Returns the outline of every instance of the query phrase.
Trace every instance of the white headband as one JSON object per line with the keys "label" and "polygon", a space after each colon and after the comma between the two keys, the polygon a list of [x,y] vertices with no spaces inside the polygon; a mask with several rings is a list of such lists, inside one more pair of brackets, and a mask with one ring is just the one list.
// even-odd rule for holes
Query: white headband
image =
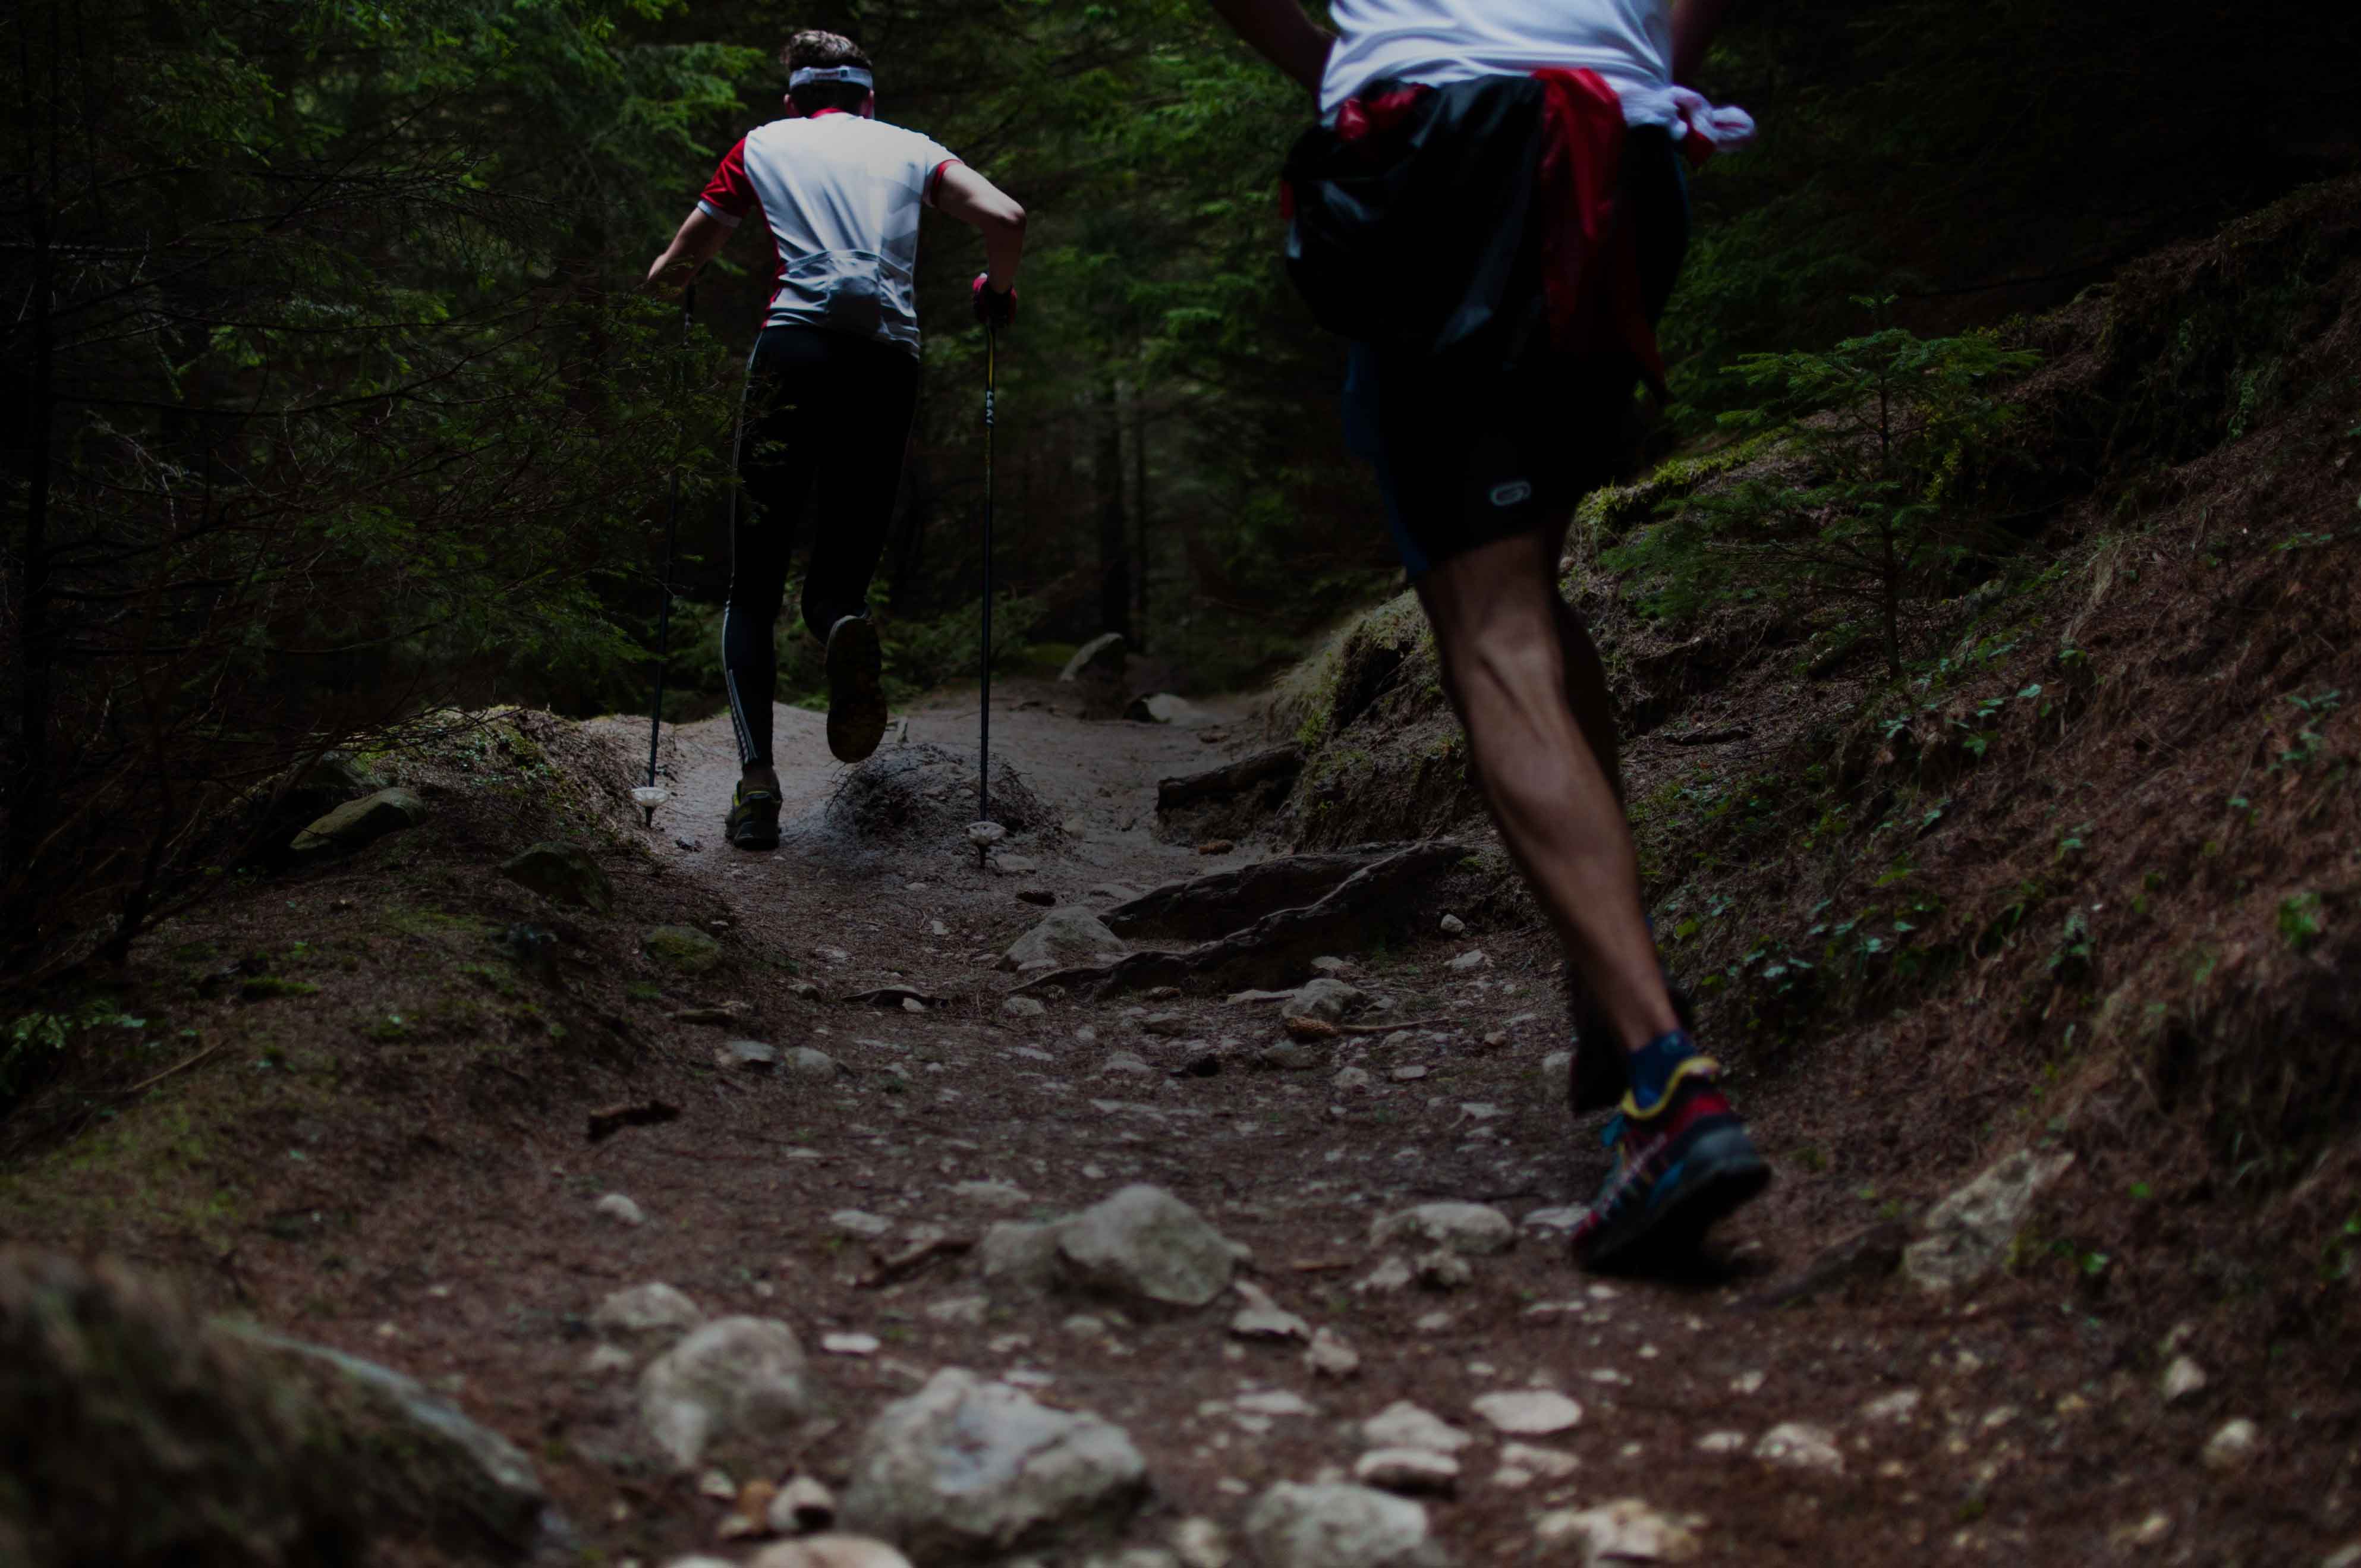
{"label": "white headband", "polygon": [[852,65],[825,68],[804,67],[792,71],[788,82],[789,92],[809,85],[826,83],[849,83],[873,90],[873,78],[869,71]]}

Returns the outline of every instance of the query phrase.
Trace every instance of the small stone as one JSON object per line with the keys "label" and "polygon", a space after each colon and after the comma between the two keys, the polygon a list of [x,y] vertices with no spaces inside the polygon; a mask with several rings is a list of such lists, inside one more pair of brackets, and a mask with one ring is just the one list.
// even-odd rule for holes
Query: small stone
{"label": "small stone", "polygon": [[1018,901],[1034,906],[1047,908],[1054,905],[1056,897],[1054,893],[1047,889],[1027,888],[1020,890],[1016,895]]}
{"label": "small stone", "polygon": [[609,1193],[598,1200],[593,1209],[598,1214],[626,1226],[637,1227],[645,1223],[645,1216],[638,1205],[629,1197],[620,1193]]}
{"label": "small stone", "polygon": [[1281,1308],[1268,1293],[1256,1284],[1243,1279],[1235,1281],[1232,1288],[1247,1303],[1232,1317],[1229,1332],[1235,1338],[1253,1340],[1302,1341],[1311,1339],[1311,1329],[1304,1319]]}
{"label": "small stone", "polygon": [[1367,1089],[1375,1082],[1369,1071],[1358,1067],[1347,1067],[1336,1071],[1332,1080],[1332,1087],[1340,1091],[1350,1091]]}
{"label": "small stone", "polygon": [[725,1069],[768,1071],[779,1062],[779,1051],[768,1044],[752,1040],[729,1041],[715,1052],[716,1065]]}
{"label": "small stone", "polygon": [[606,1376],[620,1372],[629,1372],[636,1364],[636,1359],[628,1349],[610,1343],[601,1343],[594,1348],[585,1359],[581,1371],[590,1376]]}
{"label": "small stone", "polygon": [[1439,928],[1443,935],[1456,936],[1464,933],[1466,928],[1465,921],[1455,914],[1444,914],[1439,921]]}
{"label": "small stone", "polygon": [[717,1468],[708,1468],[700,1475],[697,1484],[697,1491],[706,1497],[721,1500],[734,1501],[740,1493],[737,1485],[727,1473]]}
{"label": "small stone", "polygon": [[1120,1051],[1112,1054],[1104,1061],[1098,1070],[1100,1075],[1136,1076],[1157,1076],[1157,1069],[1135,1053]]}
{"label": "small stone", "polygon": [[1007,876],[1020,876],[1031,874],[1038,870],[1038,861],[1032,858],[1002,852],[991,856],[991,870],[996,874]]}
{"label": "small stone", "polygon": [[1014,971],[1038,961],[1048,961],[1054,967],[1090,961],[1098,954],[1122,954],[1128,946],[1085,905],[1070,905],[1053,909],[1007,948],[998,962],[1001,969]]}
{"label": "small stone", "polygon": [[1438,1248],[1419,1256],[1414,1266],[1417,1282],[1423,1288],[1433,1290],[1445,1291],[1463,1288],[1473,1281],[1473,1268],[1465,1257],[1447,1248]]}
{"label": "small stone", "polygon": [[1360,1437],[1367,1448],[1411,1448],[1452,1454],[1475,1441],[1471,1435],[1408,1400],[1399,1400],[1360,1424]]}
{"label": "small stone", "polygon": [[2335,1551],[2323,1560],[2318,1568],[2361,1568],[2361,1542],[2356,1542]]}
{"label": "small stone", "polygon": [[971,844],[980,848],[987,848],[1005,839],[1007,830],[1003,825],[988,821],[981,821],[969,825],[964,832]]}
{"label": "small stone", "polygon": [[1288,1417],[1317,1415],[1317,1408],[1290,1390],[1279,1389],[1259,1391],[1240,1395],[1233,1402],[1236,1409],[1246,1414],[1277,1417]]}
{"label": "small stone", "polygon": [[1700,1453],[1717,1455],[1734,1453],[1746,1450],[1749,1441],[1744,1431],[1708,1431],[1697,1439],[1695,1447]]}
{"label": "small stone", "polygon": [[1587,1210],[1578,1207],[1568,1206],[1537,1209],[1527,1212],[1520,1222],[1523,1227],[1548,1233],[1562,1234],[1570,1233],[1586,1215]]}
{"label": "small stone", "polygon": [[1580,1423],[1583,1412],[1579,1403],[1558,1393],[1545,1390],[1515,1390],[1485,1395],[1472,1401],[1472,1409],[1498,1431],[1512,1436],[1546,1436],[1567,1431]]}
{"label": "small stone", "polygon": [[2236,1418],[2226,1422],[2213,1433],[2202,1450],[2201,1461],[2208,1469],[2225,1473],[2243,1470],[2252,1463],[2259,1450],[2259,1431],[2256,1422],[2246,1418]]}
{"label": "small stone", "polygon": [[1505,1214],[1486,1205],[1462,1201],[1435,1201],[1384,1215],[1371,1223],[1370,1243],[1378,1247],[1401,1242],[1444,1248],[1466,1255],[1486,1255],[1505,1250],[1514,1242],[1515,1229]]}
{"label": "small stone", "polygon": [[2000,1265],[2039,1194],[2074,1164],[2070,1151],[2046,1155],[2028,1149],[2013,1153],[1940,1201],[1926,1217],[1927,1238],[1904,1249],[1902,1270],[1925,1291],[1942,1292],[1971,1284]]}
{"label": "small stone", "polygon": [[1012,995],[1004,1000],[1001,1011],[1010,1016],[1023,1018],[1034,1018],[1045,1015],[1047,1009],[1043,1003],[1032,997]]}
{"label": "small stone", "polygon": [[1416,1502],[1367,1487],[1340,1483],[1303,1486],[1280,1481],[1268,1489],[1246,1518],[1245,1529],[1257,1563],[1268,1568],[1436,1568],[1446,1560],[1430,1536],[1426,1510]]}
{"label": "small stone", "polygon": [[1572,1549],[1581,1552],[1584,1568],[1609,1568],[1612,1564],[1634,1563],[1680,1563],[1696,1560],[1701,1549],[1693,1532],[1635,1498],[1624,1498],[1586,1510],[1560,1510],[1543,1515],[1534,1523],[1535,1541],[1547,1551]]}
{"label": "small stone", "polygon": [[2174,1522],[2170,1515],[2159,1510],[2150,1514],[2136,1523],[2119,1527],[2110,1532],[2111,1539],[2119,1545],[2134,1547],[2147,1547],[2160,1544],[2171,1535]]}
{"label": "small stone", "polygon": [[1499,1455],[1501,1463],[1551,1479],[1562,1479],[1574,1474],[1579,1463],[1576,1456],[1561,1451],[1512,1442],[1502,1445]]}
{"label": "small stone", "polygon": [[1305,1365],[1316,1375],[1342,1380],[1355,1376],[1360,1368],[1361,1358],[1346,1340],[1334,1330],[1323,1326],[1315,1332],[1303,1358]]}
{"label": "small stone", "polygon": [[1456,956],[1449,961],[1448,968],[1454,972],[1469,973],[1489,967],[1491,962],[1481,949],[1472,949]]}
{"label": "small stone", "polygon": [[1784,1467],[1831,1475],[1842,1475],[1845,1463],[1831,1433],[1827,1429],[1806,1423],[1786,1422],[1773,1427],[1755,1444],[1754,1454],[1758,1460]]}
{"label": "small stone", "polygon": [[1397,1255],[1386,1256],[1369,1275],[1351,1287],[1356,1293],[1391,1293],[1406,1288],[1413,1282],[1415,1276],[1408,1261]]}
{"label": "small stone", "polygon": [[1455,1491],[1460,1474],[1460,1464],[1450,1455],[1425,1449],[1391,1448],[1366,1451],[1355,1464],[1354,1478],[1361,1484],[1400,1494],[1449,1495]]}
{"label": "small stone", "polygon": [[1407,1064],[1392,1069],[1389,1076],[1395,1081],[1407,1082],[1423,1080],[1428,1074],[1429,1070],[1425,1066],[1418,1064]]}
{"label": "small stone", "polygon": [[1149,1014],[1141,1020],[1141,1027],[1148,1033],[1166,1037],[1185,1037],[1191,1031],[1191,1023],[1187,1015],[1174,1011]]}
{"label": "small stone", "polygon": [[923,1311],[930,1321],[950,1326],[980,1326],[986,1321],[990,1308],[990,1299],[981,1294],[945,1298],[928,1304]]}
{"label": "small stone", "polygon": [[1005,1210],[1023,1209],[1033,1201],[1025,1190],[1008,1182],[994,1180],[970,1180],[955,1183],[950,1190],[950,1195],[961,1202],[975,1206]]}
{"label": "small stone", "polygon": [[2169,1365],[2159,1383],[2161,1395],[2166,1404],[2179,1404],[2194,1397],[2208,1386],[2210,1379],[2202,1366],[2192,1358],[2184,1354],[2177,1357]]}
{"label": "small stone", "polygon": [[882,1237],[894,1230],[894,1222],[887,1218],[854,1209],[836,1211],[829,1216],[829,1223],[840,1232],[868,1239]]}
{"label": "small stone", "polygon": [[590,1328],[601,1336],[651,1347],[656,1342],[668,1343],[701,1326],[706,1317],[691,1299],[667,1283],[653,1282],[608,1294],[590,1316]]}
{"label": "small stone", "polygon": [[816,1080],[834,1079],[841,1070],[836,1059],[824,1051],[807,1046],[797,1046],[788,1049],[782,1055],[781,1063],[789,1076]]}
{"label": "small stone", "polygon": [[1232,1554],[1225,1534],[1216,1521],[1202,1517],[1182,1519],[1174,1528],[1170,1538],[1173,1550],[1185,1568],[1230,1568]]}
{"label": "small stone", "polygon": [[1341,957],[1334,956],[1319,956],[1312,960],[1311,967],[1316,974],[1332,977],[1339,977],[1352,970],[1354,967],[1350,961]]}
{"label": "small stone", "polygon": [[1913,1419],[1922,1401],[1921,1392],[1914,1388],[1904,1388],[1872,1399],[1862,1404],[1860,1413],[1864,1420],[1893,1424],[1905,1424]]}
{"label": "small stone", "polygon": [[765,1509],[765,1521],[773,1531],[782,1534],[807,1534],[827,1530],[834,1523],[838,1510],[835,1497],[828,1486],[810,1475],[797,1475],[776,1491]]}
{"label": "small stone", "polygon": [[1752,1396],[1763,1387],[1766,1376],[1762,1370],[1748,1370],[1730,1379],[1730,1387],[1731,1393],[1742,1396]]}
{"label": "small stone", "polygon": [[882,1346],[876,1336],[861,1332],[840,1332],[824,1335],[821,1341],[821,1348],[828,1354],[851,1357],[864,1358],[874,1354]]}

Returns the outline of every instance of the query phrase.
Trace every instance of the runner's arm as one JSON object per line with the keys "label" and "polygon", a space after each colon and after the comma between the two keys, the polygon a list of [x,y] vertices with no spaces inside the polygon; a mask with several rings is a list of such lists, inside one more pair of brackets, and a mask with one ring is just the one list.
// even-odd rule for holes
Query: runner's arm
{"label": "runner's arm", "polygon": [[933,200],[938,210],[981,231],[986,246],[988,286],[1004,294],[1014,287],[1024,247],[1027,215],[1023,207],[966,165],[954,162],[942,168]]}
{"label": "runner's arm", "polygon": [[665,251],[651,265],[645,282],[649,289],[685,284],[722,248],[731,232],[731,227],[701,208],[692,209]]}
{"label": "runner's arm", "polygon": [[1695,71],[1703,60],[1713,34],[1718,31],[1728,10],[1730,0],[1675,0],[1672,17],[1674,82],[1686,85],[1690,84]]}
{"label": "runner's arm", "polygon": [[1319,93],[1334,36],[1313,25],[1295,0],[1208,0],[1213,9],[1253,48],[1315,95]]}

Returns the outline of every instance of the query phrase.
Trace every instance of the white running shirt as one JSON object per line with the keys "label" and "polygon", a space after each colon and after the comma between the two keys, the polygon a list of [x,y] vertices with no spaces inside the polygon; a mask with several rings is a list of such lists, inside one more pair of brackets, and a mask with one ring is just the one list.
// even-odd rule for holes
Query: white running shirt
{"label": "white running shirt", "polygon": [[766,325],[815,325],[878,338],[919,352],[914,280],[922,205],[932,204],[943,170],[958,159],[940,145],[919,133],[840,111],[825,111],[814,117],[780,119],[758,127],[730,149],[699,200],[699,210],[732,227],[757,209],[765,217],[778,257]]}
{"label": "white running shirt", "polygon": [[1330,11],[1339,37],[1329,57],[1320,99],[1323,119],[1373,79],[1391,78],[1435,87],[1491,75],[1525,75],[1545,68],[1591,69],[1625,101],[1627,122],[1672,126],[1679,119],[1668,98],[1672,85],[1670,0],[1332,0]]}

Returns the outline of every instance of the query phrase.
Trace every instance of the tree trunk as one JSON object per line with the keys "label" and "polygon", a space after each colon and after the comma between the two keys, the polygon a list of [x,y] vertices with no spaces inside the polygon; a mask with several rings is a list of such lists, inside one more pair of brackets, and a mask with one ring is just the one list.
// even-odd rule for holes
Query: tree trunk
{"label": "tree trunk", "polygon": [[1121,388],[1111,380],[1104,389],[1097,411],[1093,477],[1099,498],[1100,630],[1131,636],[1132,567],[1124,498]]}

